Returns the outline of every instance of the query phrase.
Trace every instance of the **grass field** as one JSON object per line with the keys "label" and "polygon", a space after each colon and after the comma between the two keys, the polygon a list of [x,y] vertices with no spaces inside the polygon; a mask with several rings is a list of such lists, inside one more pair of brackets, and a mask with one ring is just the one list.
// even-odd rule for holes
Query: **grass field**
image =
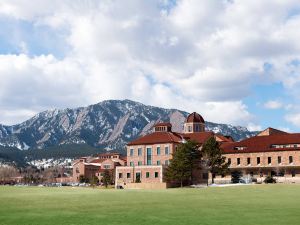
{"label": "grass field", "polygon": [[118,225],[128,224],[133,225],[157,225],[161,224],[180,225],[194,225],[198,224],[213,225],[294,225],[300,224],[300,185],[252,185],[254,186],[224,187],[215,187],[200,189],[189,189],[147,190],[104,190],[85,188],[70,188],[18,187],[0,187],[0,225],[48,225],[52,224],[79,225],[93,224]]}

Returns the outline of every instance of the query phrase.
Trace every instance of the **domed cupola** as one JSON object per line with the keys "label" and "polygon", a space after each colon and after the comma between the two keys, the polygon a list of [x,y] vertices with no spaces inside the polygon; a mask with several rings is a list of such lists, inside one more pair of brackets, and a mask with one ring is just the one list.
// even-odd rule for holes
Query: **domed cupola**
{"label": "domed cupola", "polygon": [[192,113],[187,116],[184,126],[184,133],[189,133],[204,132],[205,130],[205,122],[202,116],[199,114],[195,112]]}

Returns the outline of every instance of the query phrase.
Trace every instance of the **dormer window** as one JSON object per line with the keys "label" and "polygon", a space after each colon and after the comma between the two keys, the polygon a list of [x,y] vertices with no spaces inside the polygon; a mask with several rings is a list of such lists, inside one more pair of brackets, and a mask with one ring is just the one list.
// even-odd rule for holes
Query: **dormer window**
{"label": "dormer window", "polygon": [[233,148],[235,149],[233,150],[246,150],[248,148],[244,146],[237,146]]}
{"label": "dormer window", "polygon": [[300,144],[273,144],[269,147],[274,148],[300,148]]}

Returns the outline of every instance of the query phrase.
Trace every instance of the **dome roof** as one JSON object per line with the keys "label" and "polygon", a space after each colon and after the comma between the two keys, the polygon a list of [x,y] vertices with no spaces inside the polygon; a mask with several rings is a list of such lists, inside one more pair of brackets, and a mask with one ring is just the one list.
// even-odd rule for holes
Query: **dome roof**
{"label": "dome roof", "polygon": [[186,123],[205,123],[205,122],[202,116],[199,114],[195,112],[194,112],[190,114],[189,114],[186,120]]}

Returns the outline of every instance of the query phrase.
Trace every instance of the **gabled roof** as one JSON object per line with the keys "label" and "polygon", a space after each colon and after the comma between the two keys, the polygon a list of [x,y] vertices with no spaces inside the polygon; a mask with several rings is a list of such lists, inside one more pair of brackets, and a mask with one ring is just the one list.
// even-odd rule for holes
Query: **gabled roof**
{"label": "gabled roof", "polygon": [[268,128],[258,133],[257,136],[266,136],[271,135],[284,134],[288,134],[288,133],[274,128],[268,127]]}
{"label": "gabled roof", "polygon": [[[300,144],[300,133],[295,133],[291,134],[287,133],[277,133],[272,135],[256,136],[237,142],[227,143],[222,143],[221,147],[224,153],[241,153],[262,152],[285,151],[291,151],[300,150],[300,147],[279,147],[277,148],[271,145],[289,145]],[[239,149],[241,150],[236,150]]]}

